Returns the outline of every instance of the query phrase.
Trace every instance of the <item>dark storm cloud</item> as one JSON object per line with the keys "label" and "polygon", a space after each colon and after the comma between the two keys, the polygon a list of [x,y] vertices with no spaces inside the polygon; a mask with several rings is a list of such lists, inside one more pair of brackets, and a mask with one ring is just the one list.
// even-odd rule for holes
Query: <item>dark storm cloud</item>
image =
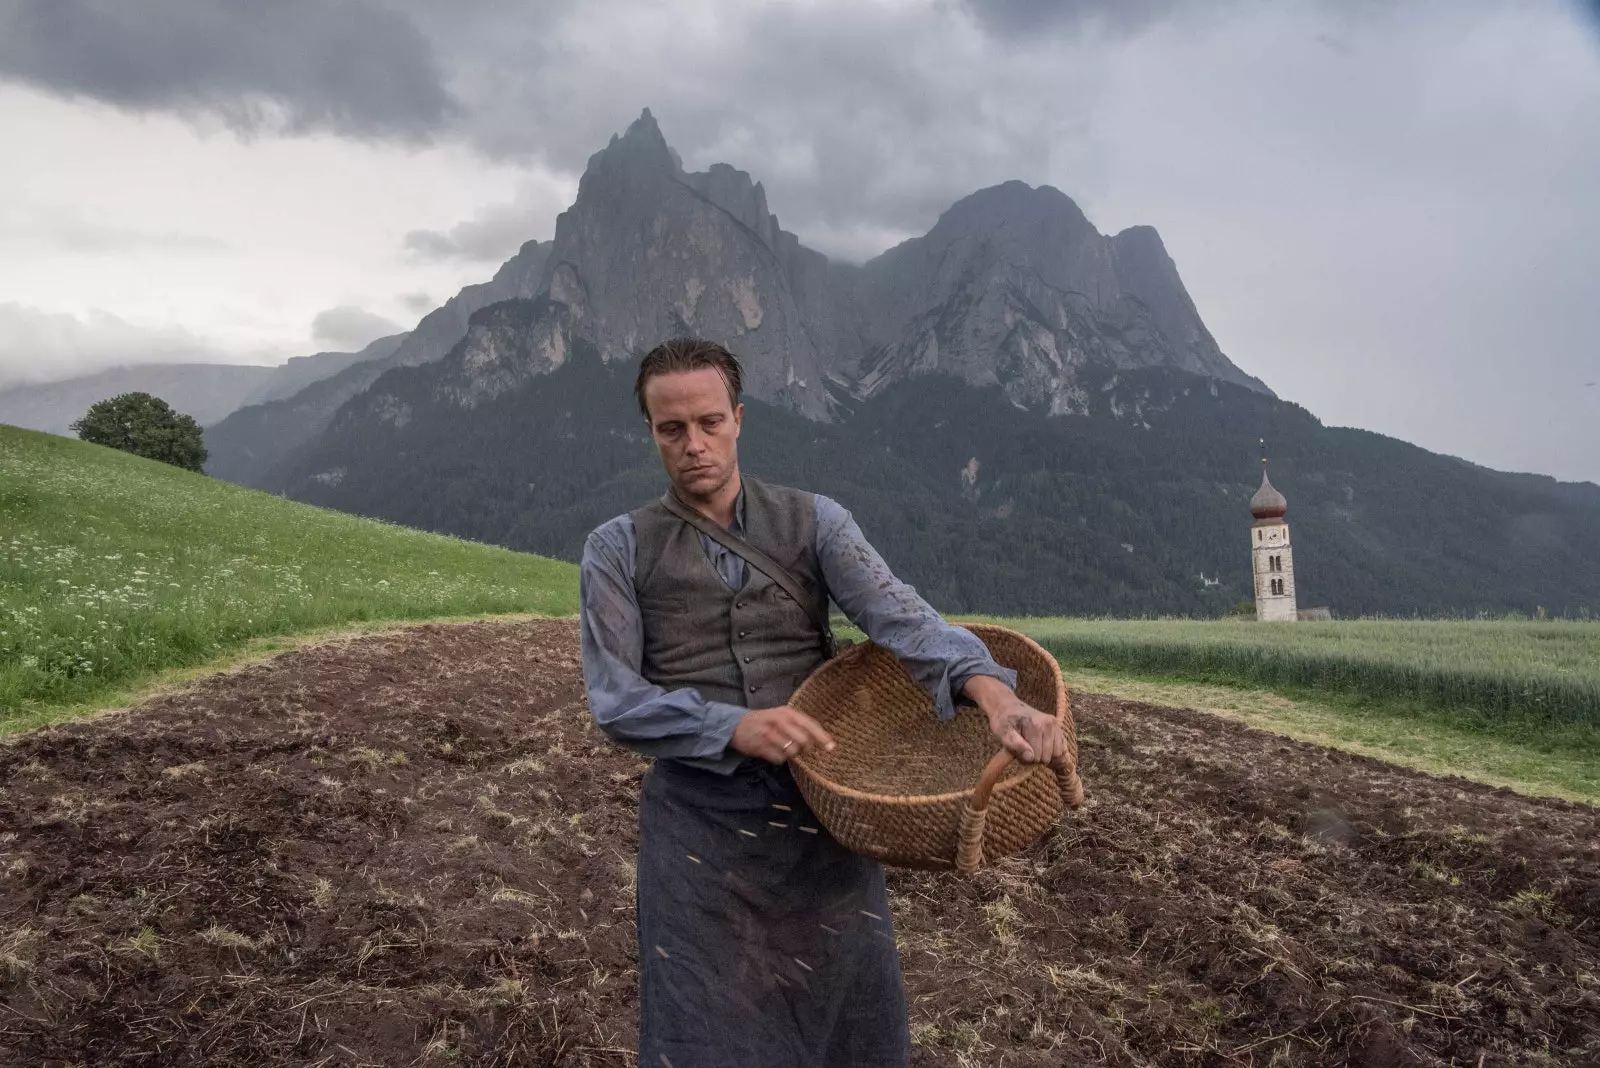
{"label": "dark storm cloud", "polygon": [[[859,261],[927,228],[958,197],[1010,178],[1060,187],[1105,231],[1140,222],[1157,225],[1206,321],[1235,362],[1332,422],[1355,423],[1488,463],[1596,477],[1600,443],[1594,350],[1600,309],[1583,288],[1599,269],[1593,174],[1600,173],[1597,3],[1566,0],[1363,0],[932,0],[878,4],[852,0],[751,4],[728,0],[356,0],[349,2],[0,0],[0,76],[125,107],[219,113],[241,128],[331,129],[365,136],[438,134],[570,190],[589,157],[648,106],[690,170],[727,161],[764,183],[770,207],[809,247]],[[560,204],[545,198],[482,208],[455,226],[418,218],[402,241],[412,260],[497,262],[528,238],[548,238]]]}
{"label": "dark storm cloud", "polygon": [[1008,38],[1064,29],[1099,28],[1114,30],[1132,29],[1157,19],[1179,5],[1179,0],[963,0],[963,4],[985,30]]}
{"label": "dark storm cloud", "polygon": [[379,338],[401,332],[404,328],[390,320],[355,306],[342,305],[317,313],[312,322],[312,335],[315,342],[342,351],[357,351]]}
{"label": "dark storm cloud", "polygon": [[0,80],[13,80],[65,97],[93,99],[134,112],[157,110],[216,115],[236,130],[280,129],[295,133],[323,129],[350,135],[420,139],[440,130],[458,109],[444,86],[430,44],[403,14],[362,0],[326,3],[321,0],[138,0],[0,0]]}
{"label": "dark storm cloud", "polygon": [[[496,159],[539,163],[572,175],[648,104],[691,170],[723,160],[748,170],[763,183],[783,223],[823,251],[857,260],[924,228],[957,196],[1013,177],[1043,181],[1049,160],[1077,152],[1073,135],[1094,88],[1056,53],[1009,56],[958,6],[946,3],[883,6],[835,0],[803,5],[725,5],[709,18],[699,4],[636,5],[617,0],[597,0],[534,24],[502,14],[433,24],[440,53],[454,59],[452,87],[469,106],[462,133],[480,150]],[[430,250],[444,252],[448,244],[420,237]]]}

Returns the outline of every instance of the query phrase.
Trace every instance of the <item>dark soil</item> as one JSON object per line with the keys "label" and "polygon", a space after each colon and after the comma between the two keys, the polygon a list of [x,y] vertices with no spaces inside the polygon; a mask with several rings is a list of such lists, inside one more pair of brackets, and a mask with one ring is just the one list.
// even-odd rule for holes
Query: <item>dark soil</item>
{"label": "dark soil", "polygon": [[[632,865],[640,759],[612,746],[590,726],[582,695],[574,624],[557,621],[431,626],[302,649],[121,712],[37,731],[0,746],[0,1065],[631,1065],[635,1015]],[[1420,774],[1284,739],[1196,713],[1075,694],[1088,802],[1040,845],[973,878],[898,872],[891,878],[919,1065],[1600,1065],[1600,810]]]}

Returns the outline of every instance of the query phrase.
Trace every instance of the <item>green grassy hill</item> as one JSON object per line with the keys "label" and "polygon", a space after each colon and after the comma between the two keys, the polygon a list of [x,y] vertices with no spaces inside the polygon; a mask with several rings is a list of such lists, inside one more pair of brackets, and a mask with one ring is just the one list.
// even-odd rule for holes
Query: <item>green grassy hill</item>
{"label": "green grassy hill", "polygon": [[0,725],[89,700],[163,671],[208,662],[261,637],[297,633],[345,623],[517,612],[569,615],[577,610],[577,569],[571,564],[308,506],[98,446],[0,424]]}
{"label": "green grassy hill", "polygon": [[1045,619],[997,619],[1027,633],[1066,661],[1088,667],[1184,676],[1213,681],[1308,688],[1380,699],[1395,698],[1449,710],[1458,719],[1522,720],[1531,727],[1565,722],[1600,728],[1600,621],[1543,620],[1359,620],[1283,625],[1238,621]]}

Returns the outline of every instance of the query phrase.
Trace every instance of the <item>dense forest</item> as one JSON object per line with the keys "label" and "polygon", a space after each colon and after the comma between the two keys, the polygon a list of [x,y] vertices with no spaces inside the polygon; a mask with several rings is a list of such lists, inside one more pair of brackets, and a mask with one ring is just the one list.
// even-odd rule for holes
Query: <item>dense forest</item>
{"label": "dense forest", "polygon": [[[1017,408],[1002,392],[932,375],[901,382],[825,424],[749,400],[740,452],[744,469],[759,477],[828,494],[846,505],[898,573],[943,610],[1006,613],[1216,616],[1250,595],[1247,502],[1260,479],[1258,438],[1269,442],[1272,480],[1288,497],[1301,605],[1329,605],[1337,614],[1464,615],[1513,611],[1576,615],[1600,611],[1600,491],[1539,477],[1494,472],[1369,432],[1324,426],[1297,404],[1172,369],[1120,370],[1090,366],[1081,373],[1089,414],[1053,417]],[[440,401],[436,367],[399,368],[345,406],[330,429],[276,470],[267,487],[307,502],[574,560],[589,529],[661,493],[665,478],[631,394],[635,366],[605,363],[580,343],[563,366],[470,409]]]}

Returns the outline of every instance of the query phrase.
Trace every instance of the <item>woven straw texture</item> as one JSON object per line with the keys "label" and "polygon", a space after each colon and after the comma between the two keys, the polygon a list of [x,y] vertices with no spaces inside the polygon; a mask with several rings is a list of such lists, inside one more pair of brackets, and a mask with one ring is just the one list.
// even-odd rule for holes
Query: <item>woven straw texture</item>
{"label": "woven straw texture", "polygon": [[[842,845],[893,865],[927,869],[961,868],[965,871],[1023,849],[1051,827],[1066,804],[1078,804],[1083,795],[1076,771],[1077,744],[1064,681],[1056,660],[1025,635],[993,624],[968,624],[999,664],[1018,670],[1017,695],[1035,708],[1055,715],[1067,738],[1067,756],[1054,767],[1011,763],[993,789],[986,806],[974,812],[973,797],[984,770],[1000,749],[983,712],[972,706],[958,707],[954,720],[940,722],[930,699],[892,654],[871,642],[857,644],[817,670],[795,693],[789,703],[819,721],[838,743],[833,752],[812,751],[789,762],[795,779],[818,818]],[[969,840],[965,864],[956,864],[963,832]]]}

